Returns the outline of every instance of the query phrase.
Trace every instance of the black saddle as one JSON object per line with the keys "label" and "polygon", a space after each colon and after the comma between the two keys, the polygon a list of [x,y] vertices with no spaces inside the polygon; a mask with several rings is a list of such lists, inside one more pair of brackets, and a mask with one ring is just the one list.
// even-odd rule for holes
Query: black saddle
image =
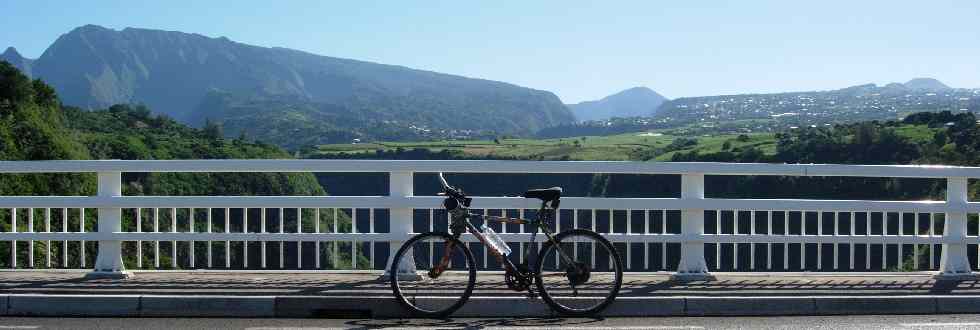
{"label": "black saddle", "polygon": [[521,197],[530,198],[536,198],[541,200],[545,202],[551,202],[559,200],[562,192],[563,191],[561,187],[551,187],[553,188],[539,189],[535,189],[529,190],[523,193]]}

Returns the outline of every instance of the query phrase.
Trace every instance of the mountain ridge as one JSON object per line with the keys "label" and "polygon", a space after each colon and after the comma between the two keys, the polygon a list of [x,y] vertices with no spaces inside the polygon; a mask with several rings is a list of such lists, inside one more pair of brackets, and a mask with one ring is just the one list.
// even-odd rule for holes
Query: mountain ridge
{"label": "mountain ridge", "polygon": [[650,88],[643,86],[639,86],[626,89],[598,100],[581,102],[567,105],[572,111],[578,121],[604,120],[614,117],[628,117],[647,116],[656,111],[659,106],[668,99]]}
{"label": "mountain ridge", "polygon": [[[891,83],[881,86],[871,83],[852,86],[835,90],[721,95],[677,98],[664,103],[652,119],[658,122],[679,125],[695,123],[708,127],[728,125],[740,120],[767,120],[779,123],[783,126],[801,127],[807,125],[819,125],[867,120],[897,119],[908,113],[950,111],[955,113],[970,112],[980,112],[980,89],[951,88],[933,78],[915,78],[906,83]],[[752,124],[754,130],[771,129],[765,125]]]}
{"label": "mountain ridge", "polygon": [[934,78],[921,77],[919,78],[914,78],[903,84],[907,88],[913,89],[936,90],[943,90],[954,89]]}
{"label": "mountain ridge", "polygon": [[[206,96],[213,91],[223,91],[249,99],[257,97],[286,98],[293,104],[308,103],[308,107],[337,106],[371,123],[394,120],[419,127],[481,129],[506,134],[528,135],[541,128],[574,120],[572,114],[553,93],[502,82],[414,69],[402,66],[325,56],[281,47],[262,47],[237,42],[224,37],[214,38],[192,33],[138,28],[111,29],[96,25],[84,25],[61,35],[33,64],[33,73],[55,87],[65,103],[90,109],[103,108],[120,103],[143,103],[154,111],[194,124],[202,124],[200,119],[225,120],[208,114],[214,109],[201,108]],[[453,119],[460,116],[471,119],[480,115],[499,119],[490,126],[489,121]],[[367,113],[384,115],[369,118]]]}
{"label": "mountain ridge", "polygon": [[0,60],[6,61],[22,72],[26,77],[32,77],[32,69],[34,60],[27,58],[23,57],[13,46],[9,46],[0,56]]}

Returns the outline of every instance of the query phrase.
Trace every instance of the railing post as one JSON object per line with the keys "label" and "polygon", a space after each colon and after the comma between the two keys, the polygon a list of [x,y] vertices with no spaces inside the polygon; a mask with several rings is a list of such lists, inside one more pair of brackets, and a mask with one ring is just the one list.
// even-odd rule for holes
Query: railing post
{"label": "railing post", "polygon": [[[389,254],[384,274],[381,280],[388,280],[390,277],[390,272],[395,254],[401,248],[402,244],[410,238],[410,234],[413,230],[413,208],[393,208],[389,210],[389,223],[390,233],[403,237],[401,239],[390,242]],[[403,171],[401,172],[390,172],[389,177],[389,196],[396,197],[410,197],[414,196],[414,173],[409,171]],[[400,269],[413,270],[411,274],[406,274],[414,277],[414,265],[405,265],[406,267],[400,267]]]}
{"label": "railing post", "polygon": [[945,220],[944,238],[949,241],[943,245],[940,270],[937,276],[945,278],[952,277],[972,276],[968,258],[966,239],[967,228],[966,213],[961,209],[967,205],[968,179],[958,177],[956,178],[947,178],[947,197],[946,202],[948,208],[956,208],[960,210],[947,210]]}
{"label": "railing post", "polygon": [[[121,254],[121,241],[115,240],[100,240],[97,258],[94,270],[86,275],[87,278],[129,278],[132,274],[125,271]],[[121,232],[122,209],[117,207],[98,208],[98,233],[103,234]],[[122,195],[121,172],[98,172],[98,197],[117,197]]]}
{"label": "railing post", "polygon": [[[704,243],[698,236],[704,234],[704,209],[683,209],[681,223],[681,235],[687,238],[681,245],[681,258],[677,269],[677,273],[673,275],[674,279],[687,281],[698,280],[709,280],[714,278],[708,272],[704,255]],[[683,174],[681,178],[681,198],[687,200],[704,200],[704,174]],[[700,202],[695,204],[702,205]]]}

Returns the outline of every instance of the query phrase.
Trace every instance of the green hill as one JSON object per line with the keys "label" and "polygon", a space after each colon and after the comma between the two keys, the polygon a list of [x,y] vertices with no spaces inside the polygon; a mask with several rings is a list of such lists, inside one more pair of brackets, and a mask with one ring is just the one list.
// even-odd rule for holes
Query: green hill
{"label": "green hill", "polygon": [[[218,126],[213,125],[200,129],[191,128],[165,116],[152,114],[148,108],[117,105],[104,110],[88,111],[70,107],[62,107],[54,89],[40,80],[31,80],[7,62],[0,60],[0,160],[109,159],[158,159],[291,158],[290,154],[276,146],[224,138]],[[323,195],[325,191],[314,176],[308,173],[124,173],[124,195]],[[0,174],[0,195],[93,195],[96,190],[95,174]],[[62,244],[51,245],[54,265],[80,266],[76,242],[70,242],[67,261],[60,260]],[[69,228],[78,228],[80,220],[77,212],[69,212],[69,219],[55,219],[54,229],[66,221]],[[134,231],[135,214],[124,211],[123,230]],[[126,263],[131,268],[135,263],[135,245],[126,245]],[[328,267],[350,268],[350,252],[339,251],[347,256],[338,258],[347,264],[331,265],[328,261]],[[169,230],[169,212],[161,212],[162,230]],[[342,228],[350,228],[350,218],[342,213],[338,219]],[[304,217],[304,231],[311,232],[314,224],[307,213]],[[44,242],[36,242],[36,259],[41,260]],[[9,242],[0,242],[0,254],[9,255]],[[85,227],[95,228],[96,217],[88,216]],[[143,228],[152,228],[150,216],[143,216]],[[223,222],[220,215],[215,214],[215,225],[222,231]],[[18,249],[19,260],[26,260],[27,249]],[[286,217],[286,226],[296,227],[296,219]],[[198,220],[196,231],[203,231],[207,223]],[[0,210],[0,218],[10,217],[10,209]],[[27,231],[26,222],[18,222],[18,231]],[[0,224],[0,230],[10,231],[10,222]],[[162,254],[163,265],[170,265],[169,255]],[[185,257],[177,261],[181,267],[189,264]],[[150,264],[152,256],[146,252],[144,264]],[[94,262],[95,254],[88,254],[88,266]],[[9,259],[0,260],[0,267],[8,267]],[[233,258],[237,265],[241,265],[240,254]],[[94,252],[96,242],[86,242]],[[359,263],[367,263],[367,258],[359,258]],[[17,209],[23,215],[31,210]],[[199,214],[197,219],[205,219],[204,214]],[[277,215],[269,213],[273,222]],[[332,250],[323,253],[331,256]],[[203,250],[196,255],[205,255]]]}
{"label": "green hill", "polygon": [[721,95],[679,98],[665,102],[652,117],[656,121],[667,121],[674,125],[696,124],[721,125],[732,121],[755,120],[769,122],[779,128],[787,128],[791,126],[804,127],[815,125],[849,123],[876,120],[896,120],[908,114],[927,111],[934,112],[949,111],[959,113],[980,113],[980,91],[975,89],[951,88],[934,79],[918,78],[905,83],[893,83],[882,86],[867,84],[833,90],[760,94]]}

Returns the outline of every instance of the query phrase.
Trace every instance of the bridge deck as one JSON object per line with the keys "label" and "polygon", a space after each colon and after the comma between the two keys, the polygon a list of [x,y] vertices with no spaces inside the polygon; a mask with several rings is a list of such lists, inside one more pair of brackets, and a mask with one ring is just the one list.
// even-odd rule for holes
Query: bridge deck
{"label": "bridge deck", "polygon": [[[81,272],[0,272],[0,294],[68,294],[91,295],[124,294],[159,295],[312,296],[391,296],[390,285],[378,280],[379,273],[262,273],[174,272],[139,272],[132,278],[123,280],[101,279],[86,280]],[[712,281],[679,282],[671,280],[668,273],[626,274],[621,297],[669,297],[692,296],[728,297],[778,296],[898,296],[921,295],[980,295],[980,278],[954,281],[937,280],[929,273],[891,275],[879,273],[859,274],[779,273],[715,273],[716,279]],[[501,274],[479,274],[475,296],[521,296],[505,288]]]}
{"label": "bridge deck", "polygon": [[[358,273],[168,272],[143,272],[125,280],[85,279],[83,272],[38,272],[13,271],[0,273],[0,315],[39,316],[150,316],[182,317],[195,316],[226,317],[405,317],[410,315],[393,300],[388,284],[378,280],[379,273]],[[840,274],[786,273],[774,274],[718,273],[713,281],[682,282],[672,281],[668,273],[631,274],[626,277],[621,297],[604,312],[605,316],[787,315],[896,314],[980,313],[980,282],[975,278],[936,281],[930,273],[876,274]],[[466,317],[535,317],[555,314],[539,299],[528,299],[526,294],[510,291],[504,287],[501,274],[481,274],[474,297],[453,316]]]}

